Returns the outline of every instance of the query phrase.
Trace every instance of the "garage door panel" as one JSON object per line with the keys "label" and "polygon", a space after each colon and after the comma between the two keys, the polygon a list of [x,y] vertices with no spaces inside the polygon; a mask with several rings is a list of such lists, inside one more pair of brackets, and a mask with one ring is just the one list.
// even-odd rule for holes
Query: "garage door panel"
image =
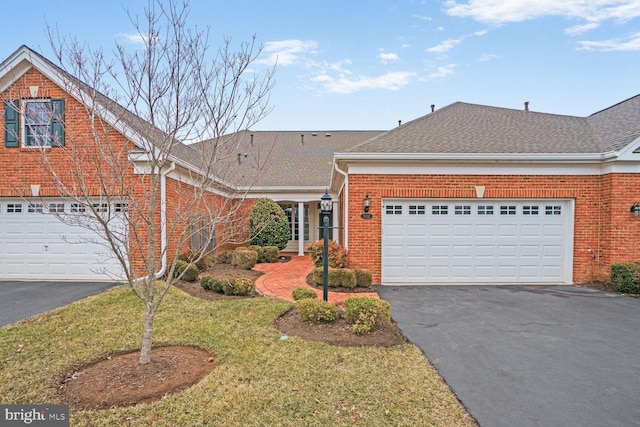
{"label": "garage door panel", "polygon": [[[9,207],[21,202],[4,198],[0,200],[0,279],[35,279],[46,280],[50,279],[73,280],[110,280],[123,277],[122,270],[119,264],[109,251],[100,244],[104,239],[87,229],[60,221],[57,217],[48,213],[37,212],[35,208],[27,209],[28,204],[22,203],[23,209],[19,211]],[[126,229],[123,219],[114,218],[113,224],[121,229]],[[70,204],[58,198],[56,204],[69,210]],[[114,274],[106,275],[102,266]],[[86,223],[87,219],[81,218]]]}
{"label": "garage door panel", "polygon": [[[571,281],[573,228],[572,201],[566,200],[384,200],[387,209],[382,212],[389,212],[389,205],[393,205],[393,215],[383,215],[382,262],[382,282],[442,283],[451,282],[564,283]],[[421,215],[408,215],[411,206],[424,206]]]}

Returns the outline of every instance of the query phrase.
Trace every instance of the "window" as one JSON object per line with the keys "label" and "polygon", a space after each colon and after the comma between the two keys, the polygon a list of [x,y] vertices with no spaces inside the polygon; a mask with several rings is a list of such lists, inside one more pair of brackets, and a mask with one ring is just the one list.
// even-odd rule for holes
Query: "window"
{"label": "window", "polygon": [[537,206],[530,206],[527,205],[523,206],[523,215],[538,215],[539,213],[539,207]]}
{"label": "window", "polygon": [[21,213],[22,211],[22,204],[20,203],[10,203],[8,204],[7,205],[7,213]]}
{"label": "window", "polygon": [[[298,204],[293,204],[279,203],[280,206],[284,211],[287,217],[290,226],[291,234],[291,240],[295,241],[299,241],[299,232],[298,209]],[[309,241],[309,205],[304,203],[303,212],[303,235],[304,241]],[[332,220],[333,211],[330,215],[330,224]]]}
{"label": "window", "polygon": [[477,211],[478,215],[493,215],[494,213],[494,207],[492,206],[486,205],[488,206],[483,205],[479,205],[477,208]]}
{"label": "window", "polygon": [[86,206],[80,203],[72,203],[70,206],[70,211],[73,213],[82,213],[86,212]]}
{"label": "window", "polygon": [[471,206],[469,205],[456,205],[454,209],[454,214],[457,215],[470,215],[471,213]]}
{"label": "window", "polygon": [[4,126],[5,147],[27,147],[64,146],[64,115],[65,103],[63,99],[24,99],[22,100],[4,100]]}
{"label": "window", "polygon": [[49,212],[54,213],[60,213],[64,212],[64,203],[50,203],[49,206]]}
{"label": "window", "polygon": [[190,225],[190,247],[192,251],[197,253],[201,252],[208,253],[213,251],[216,246],[216,240],[215,223],[208,218],[202,217],[203,218],[194,219]]}
{"label": "window", "polygon": [[43,204],[39,203],[33,204],[30,203],[28,206],[28,210],[26,210],[30,213],[42,213],[43,211]]}
{"label": "window", "polygon": [[500,215],[516,215],[516,206],[514,205],[504,205],[500,206]]}
{"label": "window", "polygon": [[561,215],[562,211],[562,210],[561,206],[545,206],[545,215]]}
{"label": "window", "polygon": [[448,206],[446,205],[433,205],[432,208],[432,215],[447,215],[448,213]]}
{"label": "window", "polygon": [[97,212],[108,212],[108,205],[105,203],[93,203],[93,207],[96,213]]}
{"label": "window", "polygon": [[402,205],[386,205],[385,208],[385,213],[388,215],[401,215],[402,213]]}
{"label": "window", "polygon": [[115,203],[114,210],[115,208],[115,212],[128,212],[128,203]]}
{"label": "window", "polygon": [[409,208],[409,215],[425,215],[426,211],[426,209],[425,205],[410,205]]}

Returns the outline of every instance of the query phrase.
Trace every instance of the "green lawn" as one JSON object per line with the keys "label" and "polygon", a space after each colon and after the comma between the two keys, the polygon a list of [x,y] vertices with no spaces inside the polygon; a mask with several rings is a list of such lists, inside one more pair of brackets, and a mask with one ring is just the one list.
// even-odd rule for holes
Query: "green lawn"
{"label": "green lawn", "polygon": [[[196,345],[216,353],[218,365],[210,375],[194,386],[156,402],[132,407],[99,411],[71,411],[71,426],[157,425],[162,426],[441,426],[471,426],[475,425],[455,397],[416,347],[408,344],[387,348],[349,348],[304,341],[295,337],[280,341],[281,334],[273,326],[274,319],[291,307],[290,303],[267,298],[211,302],[197,299],[172,288],[157,315],[154,344],[185,344]],[[0,329],[0,404],[24,404],[57,403],[57,381],[68,368],[94,359],[106,353],[137,348],[142,326],[142,305],[127,288],[118,288],[28,320]]]}

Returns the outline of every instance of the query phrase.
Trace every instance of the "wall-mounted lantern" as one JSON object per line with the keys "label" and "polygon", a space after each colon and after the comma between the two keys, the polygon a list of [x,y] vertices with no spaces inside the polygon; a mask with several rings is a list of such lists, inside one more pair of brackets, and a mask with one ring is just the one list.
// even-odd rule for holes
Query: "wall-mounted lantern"
{"label": "wall-mounted lantern", "polygon": [[640,215],[640,202],[635,202],[630,208],[630,210],[631,214],[635,217],[639,217]]}
{"label": "wall-mounted lantern", "polygon": [[361,216],[361,218],[366,219],[371,219],[373,214],[369,213],[370,205],[370,199],[367,193],[364,199],[363,204],[364,208],[364,212]]}

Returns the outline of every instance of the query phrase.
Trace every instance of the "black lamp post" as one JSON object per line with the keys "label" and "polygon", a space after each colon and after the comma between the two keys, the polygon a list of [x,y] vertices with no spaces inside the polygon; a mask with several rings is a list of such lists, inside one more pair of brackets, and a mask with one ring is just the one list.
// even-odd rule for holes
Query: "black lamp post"
{"label": "black lamp post", "polygon": [[328,250],[329,216],[332,211],[332,197],[326,192],[321,198],[321,213],[323,216],[323,235],[324,239],[323,256],[323,300],[328,302]]}

